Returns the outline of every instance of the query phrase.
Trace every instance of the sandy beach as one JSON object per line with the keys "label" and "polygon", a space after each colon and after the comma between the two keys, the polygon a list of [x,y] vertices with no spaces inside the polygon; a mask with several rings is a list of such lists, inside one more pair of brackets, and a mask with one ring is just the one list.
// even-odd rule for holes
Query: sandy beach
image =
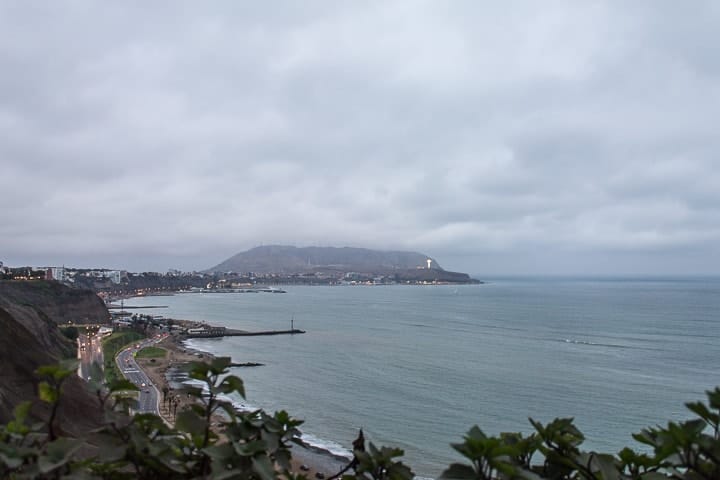
{"label": "sandy beach", "polygon": [[[213,358],[210,354],[193,350],[186,347],[178,337],[171,335],[162,340],[156,346],[164,349],[168,352],[164,358],[137,358],[137,363],[145,372],[158,389],[160,393],[160,414],[171,426],[174,422],[174,417],[169,402],[163,402],[163,391],[167,389],[169,397],[175,397],[178,403],[177,412],[187,407],[195,399],[189,398],[174,389],[167,377],[168,370],[179,367],[190,362],[207,360]],[[299,473],[304,473],[310,478],[318,478],[320,474],[326,478],[338,472],[343,465],[341,461],[330,456],[312,449],[294,445],[292,451],[294,472]],[[222,417],[218,416],[213,423],[219,423],[223,421]]]}

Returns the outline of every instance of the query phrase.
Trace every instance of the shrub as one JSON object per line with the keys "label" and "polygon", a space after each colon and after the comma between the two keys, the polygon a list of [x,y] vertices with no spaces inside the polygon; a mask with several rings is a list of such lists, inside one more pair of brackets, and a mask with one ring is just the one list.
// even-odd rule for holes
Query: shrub
{"label": "shrub", "polygon": [[[106,413],[105,426],[86,439],[57,436],[54,423],[64,381],[75,372],[76,364],[65,362],[60,365],[40,368],[39,400],[50,405],[50,415],[44,422],[34,423],[29,420],[30,401],[15,408],[15,419],[0,428],[0,478],[12,478],[187,479],[191,478],[259,480],[299,480],[305,478],[290,471],[291,444],[299,441],[301,423],[283,410],[270,415],[261,410],[239,413],[219,395],[234,393],[244,396],[244,384],[239,377],[228,375],[229,358],[217,358],[208,363],[195,362],[189,366],[189,376],[203,383],[203,388],[189,386],[186,391],[197,403],[177,414],[175,427],[171,428],[160,418],[151,414],[128,415],[137,386],[125,380],[114,381],[104,389],[97,387],[97,396]],[[442,474],[443,479],[471,480],[550,479],[555,480],[666,479],[720,479],[720,388],[707,393],[708,403],[696,402],[687,404],[695,419],[647,429],[635,435],[635,439],[652,448],[652,454],[642,454],[627,448],[615,455],[582,451],[584,437],[569,418],[556,419],[546,424],[530,420],[535,431],[527,437],[515,432],[488,437],[477,425],[471,428],[461,442],[452,446],[465,458],[465,463],[453,463]],[[354,474],[343,476],[343,480],[411,480],[415,474],[400,460],[403,450],[370,445],[366,451],[362,441],[355,450]],[[215,412],[225,412],[220,431],[212,430],[212,419]]]}
{"label": "shrub", "polygon": [[79,332],[76,326],[70,326],[68,327],[60,327],[60,330],[63,335],[67,338],[71,340],[77,340],[79,336]]}

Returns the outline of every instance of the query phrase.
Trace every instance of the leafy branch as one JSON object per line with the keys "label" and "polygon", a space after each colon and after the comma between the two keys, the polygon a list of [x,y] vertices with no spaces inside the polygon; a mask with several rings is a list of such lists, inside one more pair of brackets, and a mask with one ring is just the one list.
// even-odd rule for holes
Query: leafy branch
{"label": "leafy branch", "polygon": [[[69,362],[39,368],[39,400],[49,406],[49,415],[40,421],[33,417],[32,402],[23,402],[14,409],[14,419],[0,427],[0,478],[21,478],[172,479],[306,480],[304,476],[295,474],[291,469],[292,446],[299,442],[301,422],[282,410],[271,415],[263,411],[237,412],[224,396],[234,394],[246,396],[241,378],[229,374],[230,358],[217,358],[208,363],[192,363],[188,368],[190,377],[203,385],[185,390],[193,402],[177,415],[175,426],[171,428],[158,416],[150,414],[127,415],[138,387],[127,381],[115,381],[106,386],[91,385],[106,415],[103,426],[79,438],[66,437],[57,423],[64,382],[74,373],[75,365]],[[546,424],[530,419],[534,431],[528,435],[517,433],[503,433],[497,436],[488,435],[477,426],[472,427],[460,442],[451,445],[465,460],[450,465],[441,475],[443,480],[577,480],[661,479],[720,480],[720,388],[707,392],[708,402],[693,402],[685,405],[695,418],[642,430],[633,437],[652,452],[643,454],[626,447],[615,455],[582,450],[585,438],[571,418],[558,418]],[[415,474],[402,461],[403,450],[369,444],[368,449],[356,448],[354,474],[342,476],[343,480],[411,480]]]}

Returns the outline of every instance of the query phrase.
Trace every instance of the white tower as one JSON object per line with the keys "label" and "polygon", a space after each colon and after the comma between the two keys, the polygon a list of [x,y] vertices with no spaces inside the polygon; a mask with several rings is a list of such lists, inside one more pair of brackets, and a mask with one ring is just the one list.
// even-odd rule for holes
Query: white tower
{"label": "white tower", "polygon": [[427,264],[427,268],[430,269],[431,269],[431,267],[432,259],[428,259],[426,260]]}

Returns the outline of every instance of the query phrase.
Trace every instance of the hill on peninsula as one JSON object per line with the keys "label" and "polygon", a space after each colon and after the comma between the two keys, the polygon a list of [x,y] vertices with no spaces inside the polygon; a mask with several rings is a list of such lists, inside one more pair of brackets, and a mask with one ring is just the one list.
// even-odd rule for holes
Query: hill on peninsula
{"label": "hill on peninsula", "polygon": [[419,268],[427,268],[427,260],[431,258],[431,269],[435,271],[444,271],[435,259],[421,253],[400,251],[380,251],[361,248],[343,247],[309,247],[275,246],[260,246],[238,254],[207,270],[209,272],[251,272],[269,274],[299,274],[323,271],[351,272],[379,274],[386,274],[401,270],[413,270]]}

